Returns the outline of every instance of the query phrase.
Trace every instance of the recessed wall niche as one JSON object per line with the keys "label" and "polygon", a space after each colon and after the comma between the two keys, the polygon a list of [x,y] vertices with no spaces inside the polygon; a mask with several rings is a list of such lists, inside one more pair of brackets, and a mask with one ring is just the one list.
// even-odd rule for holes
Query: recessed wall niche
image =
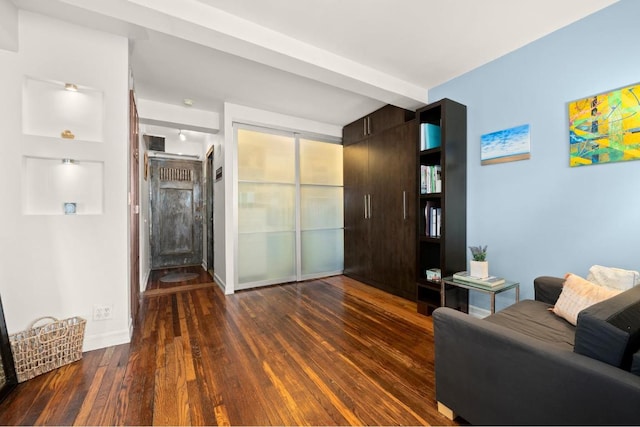
{"label": "recessed wall niche", "polygon": [[[56,158],[42,158],[25,156],[23,160],[24,205],[23,210],[26,215],[97,215],[103,213],[103,162]],[[69,208],[70,204],[75,204],[72,213]]]}
{"label": "recessed wall niche", "polygon": [[84,141],[103,141],[103,93],[95,89],[75,84],[74,82],[60,82],[33,78],[28,76],[24,78],[23,95],[23,134],[51,137],[59,139],[72,139]]}

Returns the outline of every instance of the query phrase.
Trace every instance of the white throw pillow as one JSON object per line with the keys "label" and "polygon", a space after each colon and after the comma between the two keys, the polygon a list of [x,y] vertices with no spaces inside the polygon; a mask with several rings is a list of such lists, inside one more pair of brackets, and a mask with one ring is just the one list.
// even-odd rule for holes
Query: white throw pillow
{"label": "white throw pillow", "polygon": [[613,289],[607,287],[594,284],[572,273],[565,274],[565,281],[560,295],[555,305],[551,310],[557,315],[563,318],[573,325],[577,325],[577,316],[580,311],[594,304],[612,297],[622,292],[621,290]]}
{"label": "white throw pillow", "polygon": [[639,284],[640,284],[640,273],[637,271],[627,270],[618,268],[606,267],[598,265],[593,265],[589,270],[587,277],[588,281],[599,285],[621,290],[627,290]]}

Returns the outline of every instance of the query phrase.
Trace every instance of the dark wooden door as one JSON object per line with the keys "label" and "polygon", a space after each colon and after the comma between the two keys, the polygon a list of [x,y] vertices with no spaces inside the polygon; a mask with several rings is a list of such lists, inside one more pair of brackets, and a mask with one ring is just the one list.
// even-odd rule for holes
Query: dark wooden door
{"label": "dark wooden door", "polygon": [[140,293],[140,256],[139,241],[140,237],[139,218],[139,122],[135,99],[134,92],[130,90],[129,132],[129,159],[130,169],[129,174],[130,178],[129,187],[130,200],[129,207],[129,232],[130,260],[130,313],[133,326],[136,326],[138,317]]}
{"label": "dark wooden door", "polygon": [[347,146],[360,140],[364,138],[367,134],[366,121],[368,117],[364,117],[348,125],[343,128],[343,145]]}
{"label": "dark wooden door", "polygon": [[207,237],[206,241],[207,263],[207,268],[209,272],[213,272],[214,264],[214,249],[213,245],[214,239],[214,173],[213,169],[214,167],[214,146],[210,150],[207,154],[206,159],[206,223]]}
{"label": "dark wooden door", "polygon": [[354,144],[344,147],[345,221],[345,274],[360,279],[379,288],[409,299],[415,299],[415,220],[416,210],[414,197],[416,182],[415,172],[416,154],[416,126],[411,122],[381,132]]}
{"label": "dark wooden door", "polygon": [[190,265],[200,265],[203,260],[202,253],[203,245],[202,202],[201,187],[202,163],[197,161],[166,159],[155,158],[150,160],[151,183],[150,187],[151,207],[151,269],[167,267]]}
{"label": "dark wooden door", "polygon": [[366,139],[355,144],[345,146],[343,152],[344,200],[345,198],[344,213],[345,238],[344,247],[344,273],[355,278],[366,279],[370,277],[371,266],[369,234],[369,226],[367,201],[368,193],[368,141]]}
{"label": "dark wooden door", "polygon": [[369,136],[372,136],[380,132],[413,119],[416,116],[414,112],[391,105],[387,105],[347,125],[343,129],[343,144],[346,146],[357,142]]}
{"label": "dark wooden door", "polygon": [[379,274],[384,282],[393,288],[392,293],[411,299],[415,298],[415,255],[416,251],[415,240],[415,228],[416,202],[414,197],[416,185],[415,167],[416,161],[416,125],[411,122],[384,131],[379,142],[381,151],[375,150],[376,160],[371,162],[373,170],[380,169],[383,173],[373,174],[378,184],[371,184],[382,193],[372,204],[381,214],[372,216],[372,227],[378,237],[375,242],[381,242],[376,246],[372,241],[373,264],[381,263],[384,267]]}
{"label": "dark wooden door", "polygon": [[388,145],[387,136],[389,131],[386,131],[375,135],[368,140],[369,169],[369,209],[370,245],[371,268],[370,279],[377,283],[379,287],[386,290],[390,285],[388,281],[389,277],[387,273],[389,261],[387,254],[388,234],[386,227],[386,222],[392,213],[393,206],[387,206],[390,202],[389,193],[389,183],[392,178],[388,173],[388,157],[392,151]]}

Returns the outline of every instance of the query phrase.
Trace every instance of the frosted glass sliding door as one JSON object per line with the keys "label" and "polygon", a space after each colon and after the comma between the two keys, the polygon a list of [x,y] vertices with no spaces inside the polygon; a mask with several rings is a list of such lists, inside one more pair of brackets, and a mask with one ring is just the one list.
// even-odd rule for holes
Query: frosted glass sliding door
{"label": "frosted glass sliding door", "polygon": [[283,282],[296,280],[296,176],[295,141],[293,137],[261,132],[239,128],[237,132],[238,154],[238,284],[253,283],[257,285]]}
{"label": "frosted glass sliding door", "polygon": [[301,138],[299,142],[300,190],[300,205],[301,219],[300,223],[301,259],[301,278],[315,277],[332,273],[339,273],[343,271],[344,242],[343,221],[344,213],[343,200],[343,154],[341,145]]}
{"label": "frosted glass sliding door", "polygon": [[343,202],[342,145],[303,138],[296,134],[283,135],[274,131],[244,127],[237,127],[238,163],[238,289],[317,277],[341,273],[343,269]]}

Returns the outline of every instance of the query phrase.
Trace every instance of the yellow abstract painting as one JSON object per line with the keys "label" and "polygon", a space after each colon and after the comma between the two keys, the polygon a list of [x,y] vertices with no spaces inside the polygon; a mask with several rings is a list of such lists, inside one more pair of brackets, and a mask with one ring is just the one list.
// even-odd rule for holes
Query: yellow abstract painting
{"label": "yellow abstract painting", "polygon": [[640,160],[640,83],[571,102],[568,105],[570,142],[570,167],[634,160]]}

